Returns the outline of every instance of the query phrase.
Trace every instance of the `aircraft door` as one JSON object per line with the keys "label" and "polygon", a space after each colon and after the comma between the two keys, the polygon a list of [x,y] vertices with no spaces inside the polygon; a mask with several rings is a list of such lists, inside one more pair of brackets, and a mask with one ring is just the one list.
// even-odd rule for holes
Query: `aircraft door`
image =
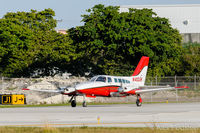
{"label": "aircraft door", "polygon": [[[107,81],[110,86],[112,83],[112,78],[111,77],[107,77]],[[112,91],[111,88],[109,88],[108,91],[109,95]]]}

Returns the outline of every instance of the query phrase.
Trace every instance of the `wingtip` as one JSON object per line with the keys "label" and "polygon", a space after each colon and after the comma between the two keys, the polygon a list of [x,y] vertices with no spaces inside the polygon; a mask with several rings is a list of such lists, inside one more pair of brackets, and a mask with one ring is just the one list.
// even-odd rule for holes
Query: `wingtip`
{"label": "wingtip", "polygon": [[178,89],[179,88],[181,88],[186,89],[190,87],[186,86],[178,86],[180,87],[174,87]]}
{"label": "wingtip", "polygon": [[31,90],[27,88],[26,88],[22,88],[22,90]]}

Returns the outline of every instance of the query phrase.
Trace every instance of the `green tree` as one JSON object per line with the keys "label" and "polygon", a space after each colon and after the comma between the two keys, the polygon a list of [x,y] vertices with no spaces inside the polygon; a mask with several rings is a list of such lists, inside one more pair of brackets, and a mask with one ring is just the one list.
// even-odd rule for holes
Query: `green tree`
{"label": "green tree", "polygon": [[35,30],[33,31],[40,30],[53,30],[56,26],[57,22],[53,17],[55,16],[55,12],[51,9],[46,9],[44,10],[39,12],[35,10],[31,10],[31,12],[18,12],[16,13],[10,12],[5,15],[4,15],[3,19],[6,19],[18,24],[20,24],[24,26],[26,26],[30,29]]}
{"label": "green tree", "polygon": [[191,76],[195,75],[200,76],[200,44],[196,43],[189,43],[184,47],[185,51],[183,55],[183,70],[185,74],[185,75],[190,76]]}
{"label": "green tree", "polygon": [[6,19],[1,19],[0,22],[0,70],[2,74],[6,76],[10,76],[17,71],[21,71],[22,70],[30,64],[31,64],[32,60],[31,58],[35,55],[34,54],[31,50],[33,47],[33,43],[31,42],[33,35],[33,34],[32,30],[31,30],[25,26],[22,26],[18,24],[13,22]]}
{"label": "green tree", "polygon": [[56,26],[56,21],[53,17],[55,16],[55,12],[51,9],[46,9],[39,12],[35,10],[31,10],[31,12],[27,12],[7,13],[0,21],[0,71],[3,76],[15,77],[26,76],[30,76],[35,74],[36,71],[39,74],[44,76],[53,75],[59,72],[63,72],[67,70],[66,66],[75,58],[74,47],[71,43],[72,42],[67,35],[64,35],[56,32],[54,29]]}
{"label": "green tree", "polygon": [[57,31],[42,31],[41,33],[34,37],[34,44],[37,46],[38,50],[38,51],[31,66],[29,67],[27,71],[32,73],[33,75],[37,70],[37,74],[38,72],[40,76],[47,76],[51,75],[52,76],[58,73],[63,73],[68,71],[68,66],[76,57],[75,49],[73,45],[71,45],[72,41],[68,36],[68,35],[61,34],[56,32]]}
{"label": "green tree", "polygon": [[168,19],[159,17],[152,10],[148,9],[130,9],[129,12],[119,12],[119,7],[115,6],[110,6],[106,7],[103,5],[97,5],[92,8],[87,10],[88,14],[82,15],[84,24],[85,25],[69,29],[69,34],[73,41],[73,43],[76,47],[76,51],[80,56],[79,60],[87,60],[88,67],[81,67],[81,64],[75,65],[78,67],[83,68],[82,71],[87,71],[92,70],[92,73],[97,74],[111,74],[120,75],[131,74],[142,56],[150,56],[150,69],[148,73],[150,75],[172,75],[180,73],[181,69],[180,65],[180,61],[182,53],[181,40],[181,36],[177,30],[173,29],[169,23]]}

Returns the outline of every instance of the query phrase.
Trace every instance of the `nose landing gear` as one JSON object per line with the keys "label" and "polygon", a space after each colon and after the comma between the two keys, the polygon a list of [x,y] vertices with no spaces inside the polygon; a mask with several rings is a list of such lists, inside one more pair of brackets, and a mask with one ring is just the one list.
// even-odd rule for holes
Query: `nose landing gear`
{"label": "nose landing gear", "polygon": [[[71,103],[71,107],[76,107],[76,96],[72,96],[70,100],[68,101]],[[83,101],[82,105],[83,107],[87,107],[87,104],[85,99],[85,95],[83,95]]]}
{"label": "nose landing gear", "polygon": [[71,103],[71,107],[76,107],[76,96],[72,96],[70,100],[68,101]]}

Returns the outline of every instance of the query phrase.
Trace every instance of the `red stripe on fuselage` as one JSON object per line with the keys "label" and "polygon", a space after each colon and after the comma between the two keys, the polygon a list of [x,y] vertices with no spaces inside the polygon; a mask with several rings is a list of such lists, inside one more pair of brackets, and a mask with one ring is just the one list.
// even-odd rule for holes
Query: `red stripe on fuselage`
{"label": "red stripe on fuselage", "polygon": [[103,96],[107,97],[110,96],[110,92],[115,92],[119,91],[117,89],[120,87],[118,86],[108,86],[104,87],[99,87],[87,89],[77,90],[78,92],[84,94],[88,95]]}

